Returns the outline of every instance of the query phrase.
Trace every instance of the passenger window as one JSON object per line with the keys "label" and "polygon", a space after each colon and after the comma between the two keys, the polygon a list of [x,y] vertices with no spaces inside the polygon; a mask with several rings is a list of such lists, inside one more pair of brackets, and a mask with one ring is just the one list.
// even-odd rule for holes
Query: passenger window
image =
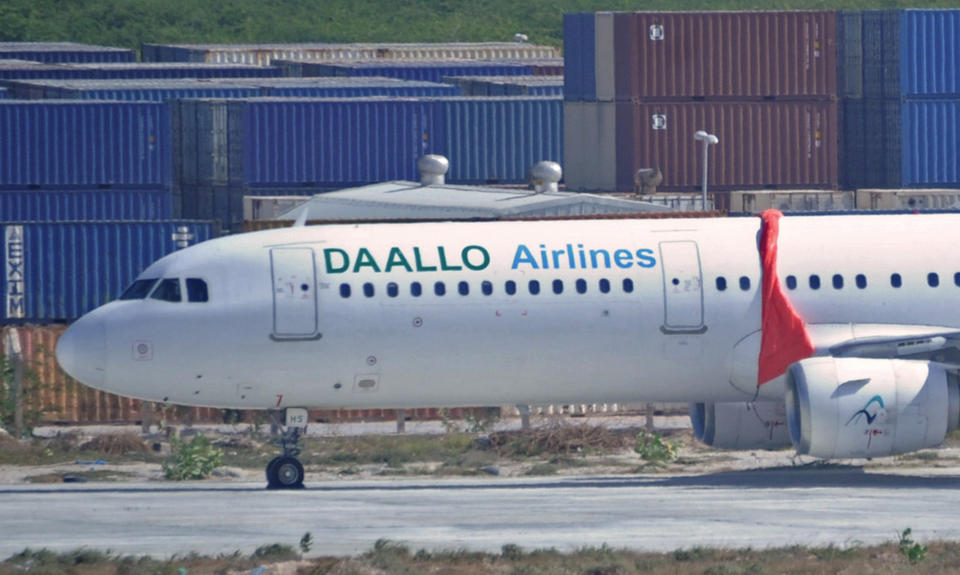
{"label": "passenger window", "polygon": [[540,290],[540,286],[538,280],[529,280],[528,287],[530,294],[535,295],[539,294]]}
{"label": "passenger window", "polygon": [[412,282],[410,286],[410,292],[413,297],[420,297],[422,294],[422,285],[418,282]]}
{"label": "passenger window", "polygon": [[481,284],[481,290],[484,295],[488,296],[493,293],[493,286],[492,282],[488,281],[483,281]]}
{"label": "passenger window", "polygon": [[623,287],[623,291],[626,293],[632,293],[634,289],[634,284],[633,280],[628,278],[624,278],[622,283]]}
{"label": "passenger window", "polygon": [[727,288],[727,282],[725,278],[721,276],[716,278],[716,289],[719,291],[725,291]]}
{"label": "passenger window", "polygon": [[610,289],[610,285],[609,280],[604,278],[599,280],[599,289],[603,294],[609,293]]}
{"label": "passenger window", "polygon": [[954,274],[954,282],[956,286],[960,287],[960,272],[958,272]]}
{"label": "passenger window", "polygon": [[145,299],[151,290],[159,280],[159,278],[154,278],[150,279],[143,279],[135,280],[123,293],[119,299],[123,300]]}
{"label": "passenger window", "polygon": [[793,275],[787,275],[786,278],[786,285],[789,290],[795,290],[797,287],[797,278]]}
{"label": "passenger window", "polygon": [[857,288],[861,289],[865,289],[867,286],[867,280],[864,274],[858,274],[855,278]]}
{"label": "passenger window", "polygon": [[582,279],[577,279],[575,283],[576,291],[580,294],[586,293],[587,289],[587,284],[586,280]]}
{"label": "passenger window", "polygon": [[375,292],[374,285],[368,282],[363,284],[363,292],[366,297],[370,298],[374,296]]}
{"label": "passenger window", "polygon": [[554,279],[552,283],[552,289],[555,294],[562,294],[564,288],[562,280],[558,279]]}
{"label": "passenger window", "polygon": [[832,278],[832,283],[834,288],[838,290],[843,288],[844,284],[843,276],[839,274],[835,274]]}
{"label": "passenger window", "polygon": [[169,278],[162,280],[150,296],[153,299],[176,303],[182,301],[179,278]]}
{"label": "passenger window", "polygon": [[900,288],[902,285],[902,279],[899,273],[893,273],[890,280],[891,282],[891,286],[895,288]]}
{"label": "passenger window", "polygon": [[349,284],[345,283],[341,283],[339,287],[339,291],[342,298],[349,298],[351,295],[351,288]]}
{"label": "passenger window", "polygon": [[463,296],[469,295],[469,286],[468,282],[464,281],[460,281],[458,284],[458,293]]}
{"label": "passenger window", "polygon": [[509,280],[505,282],[505,292],[509,295],[515,295],[516,291],[516,284],[513,280]]}
{"label": "passenger window", "polygon": [[434,283],[434,292],[436,296],[444,296],[446,292],[444,283],[440,281]]}
{"label": "passenger window", "polygon": [[818,275],[814,274],[809,276],[809,287],[814,290],[820,289],[820,279]]}
{"label": "passenger window", "polygon": [[751,281],[749,277],[745,276],[741,276],[739,280],[739,285],[741,290],[746,291],[750,289],[751,285]]}
{"label": "passenger window", "polygon": [[930,287],[939,287],[939,277],[937,273],[929,273],[927,276],[927,282]]}
{"label": "passenger window", "polygon": [[186,278],[186,286],[188,294],[188,302],[207,302],[209,298],[207,285],[205,281],[199,278]]}
{"label": "passenger window", "polygon": [[399,287],[397,283],[393,282],[389,282],[387,285],[387,295],[392,298],[398,297],[399,292]]}

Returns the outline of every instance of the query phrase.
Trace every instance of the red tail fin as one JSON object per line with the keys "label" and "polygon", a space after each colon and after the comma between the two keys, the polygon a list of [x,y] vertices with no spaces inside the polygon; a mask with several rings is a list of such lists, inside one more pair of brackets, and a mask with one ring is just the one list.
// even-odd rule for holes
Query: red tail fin
{"label": "red tail fin", "polygon": [[758,383],[762,385],[785,372],[788,366],[794,362],[811,356],[815,349],[802,319],[793,307],[782,289],[777,273],[779,224],[782,213],[777,210],[767,210],[761,214],[762,224],[759,248],[762,268],[762,337],[759,358]]}

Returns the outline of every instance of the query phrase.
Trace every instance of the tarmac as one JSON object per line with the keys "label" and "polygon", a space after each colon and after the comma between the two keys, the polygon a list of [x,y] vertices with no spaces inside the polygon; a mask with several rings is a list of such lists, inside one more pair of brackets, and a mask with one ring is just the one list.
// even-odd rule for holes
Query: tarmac
{"label": "tarmac", "polygon": [[310,483],[300,491],[265,491],[263,484],[219,482],[22,485],[0,485],[0,560],[28,547],[65,551],[83,547],[112,550],[116,553],[165,557],[195,551],[202,554],[249,553],[262,544],[279,543],[296,546],[304,532],[310,532],[315,542],[310,555],[354,555],[369,550],[380,537],[402,542],[414,549],[461,549],[498,552],[503,544],[516,544],[526,549],[555,548],[561,551],[600,545],[663,552],[689,547],[762,548],[792,545],[845,546],[889,542],[909,526],[916,540],[960,540],[960,475],[918,476],[891,472],[869,473],[858,467],[816,466],[728,472],[693,476],[598,476],[510,479],[504,478],[339,480]]}

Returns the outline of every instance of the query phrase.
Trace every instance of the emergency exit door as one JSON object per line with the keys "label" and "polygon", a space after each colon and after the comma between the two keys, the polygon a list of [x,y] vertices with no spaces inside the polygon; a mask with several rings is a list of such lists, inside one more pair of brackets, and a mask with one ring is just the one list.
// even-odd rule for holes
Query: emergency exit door
{"label": "emergency exit door", "polygon": [[295,248],[273,248],[270,252],[273,286],[273,338],[278,339],[304,339],[316,337],[318,324],[317,289],[315,274],[315,258],[313,249],[305,246]]}
{"label": "emergency exit door", "polygon": [[702,274],[698,247],[695,241],[660,242],[659,247],[664,289],[664,323],[660,330],[664,333],[702,333],[706,331],[704,323]]}

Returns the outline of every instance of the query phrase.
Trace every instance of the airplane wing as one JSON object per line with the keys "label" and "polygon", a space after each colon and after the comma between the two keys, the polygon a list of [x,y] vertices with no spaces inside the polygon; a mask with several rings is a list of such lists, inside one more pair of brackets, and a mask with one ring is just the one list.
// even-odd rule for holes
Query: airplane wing
{"label": "airplane wing", "polygon": [[886,336],[882,335],[858,338],[834,344],[829,347],[829,354],[835,357],[854,357],[876,359],[898,359],[925,360],[960,367],[960,331],[935,331],[925,334],[896,335]]}

